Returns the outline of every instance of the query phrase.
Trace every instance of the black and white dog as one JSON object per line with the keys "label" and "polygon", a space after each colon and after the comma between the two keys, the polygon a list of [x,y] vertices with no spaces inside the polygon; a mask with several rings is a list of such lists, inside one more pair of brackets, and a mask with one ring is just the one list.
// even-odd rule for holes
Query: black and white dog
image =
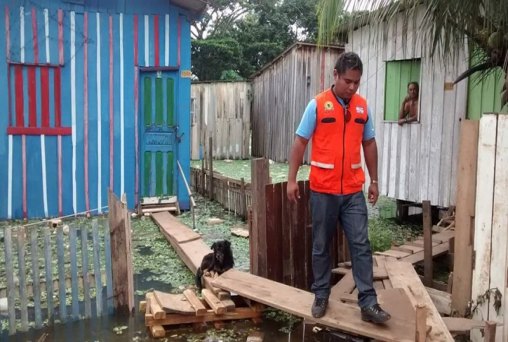
{"label": "black and white dog", "polygon": [[208,273],[214,272],[219,275],[225,272],[230,269],[234,267],[234,260],[231,248],[231,243],[227,240],[220,240],[212,244],[211,248],[214,252],[205,255],[201,263],[201,265],[197,270],[195,280],[196,286],[199,292],[202,290],[202,276]]}

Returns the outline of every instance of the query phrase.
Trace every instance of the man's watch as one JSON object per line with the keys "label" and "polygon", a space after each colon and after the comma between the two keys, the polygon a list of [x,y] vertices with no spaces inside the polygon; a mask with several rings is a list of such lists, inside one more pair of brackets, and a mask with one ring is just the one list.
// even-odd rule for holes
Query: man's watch
{"label": "man's watch", "polygon": [[376,180],[371,180],[371,184],[378,184],[378,181]]}

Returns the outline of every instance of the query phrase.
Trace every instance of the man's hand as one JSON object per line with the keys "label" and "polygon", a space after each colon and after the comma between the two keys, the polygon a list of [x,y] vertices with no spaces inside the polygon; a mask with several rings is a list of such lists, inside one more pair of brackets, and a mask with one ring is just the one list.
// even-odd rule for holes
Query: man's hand
{"label": "man's hand", "polygon": [[300,197],[298,184],[294,181],[288,181],[287,186],[287,196],[289,201],[294,203],[298,202],[297,201]]}
{"label": "man's hand", "polygon": [[[376,183],[371,183],[368,190],[368,202],[372,204],[373,205],[375,205],[378,199],[379,195],[378,184]],[[289,191],[289,187],[288,185],[288,189]]]}

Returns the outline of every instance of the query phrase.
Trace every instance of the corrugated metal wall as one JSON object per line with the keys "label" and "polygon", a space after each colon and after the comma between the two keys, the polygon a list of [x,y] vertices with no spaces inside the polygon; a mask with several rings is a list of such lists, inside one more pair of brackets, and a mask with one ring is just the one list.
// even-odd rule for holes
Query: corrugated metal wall
{"label": "corrugated metal wall", "polygon": [[[0,218],[42,217],[73,214],[107,206],[107,188],[111,187],[117,194],[126,193],[130,208],[138,201],[139,181],[139,144],[138,139],[139,79],[144,67],[172,67],[179,72],[190,70],[190,25],[185,12],[169,5],[169,1],[156,0],[150,6],[141,1],[97,3],[90,7],[55,1],[29,1],[29,7],[19,7],[27,2],[1,0],[2,15],[0,21],[0,60],[8,61],[0,66],[0,85],[4,90],[0,94]],[[190,79],[178,77],[177,122],[182,132],[189,132],[190,92]],[[190,134],[184,134],[178,148],[178,158],[188,177],[189,173]],[[183,207],[188,207],[188,197],[184,186],[179,186],[178,195]],[[117,14],[116,7],[123,7],[129,14]],[[44,71],[44,64],[51,64],[52,70]],[[15,130],[6,135],[8,127]],[[152,16],[144,13],[159,13]]]}
{"label": "corrugated metal wall", "polygon": [[209,137],[213,138],[213,157],[217,159],[249,159],[251,105],[252,97],[251,82],[235,82],[194,83],[191,87],[192,109],[191,129],[192,133],[191,158],[197,160],[208,154]]}
{"label": "corrugated metal wall", "polygon": [[[400,13],[389,22],[363,27],[349,34],[349,43],[345,50],[357,52],[363,60],[364,70],[359,93],[366,98],[374,117],[379,156],[380,194],[395,198],[419,203],[429,199],[433,205],[448,206],[455,203],[456,172],[458,154],[459,120],[466,118],[467,82],[462,82],[450,88],[450,85],[460,73],[467,69],[468,65],[465,52],[461,50],[459,59],[444,62],[437,58],[431,59],[422,48],[422,36],[424,32],[419,31],[418,22],[411,23]],[[421,58],[420,103],[420,122],[402,126],[394,122],[384,121],[386,61]],[[420,20],[424,16],[421,11]]]}
{"label": "corrugated metal wall", "polygon": [[[298,43],[254,77],[253,82],[252,148],[252,156],[263,156],[276,161],[283,162],[288,160],[291,146],[294,139],[294,135],[308,102],[321,91],[331,86],[333,82],[333,70],[337,59],[342,52],[342,48],[331,48],[319,49],[316,45]],[[308,159],[308,151],[305,158]]]}

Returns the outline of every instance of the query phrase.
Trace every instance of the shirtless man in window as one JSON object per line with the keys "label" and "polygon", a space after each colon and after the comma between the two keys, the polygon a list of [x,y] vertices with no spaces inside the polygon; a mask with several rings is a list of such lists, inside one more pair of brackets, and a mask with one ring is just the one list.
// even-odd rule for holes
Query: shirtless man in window
{"label": "shirtless man in window", "polygon": [[399,117],[398,124],[402,126],[405,123],[409,123],[415,121],[417,121],[418,117],[418,109],[419,91],[419,87],[418,83],[413,81],[408,84],[408,94],[405,98],[402,104],[401,108],[399,112]]}

